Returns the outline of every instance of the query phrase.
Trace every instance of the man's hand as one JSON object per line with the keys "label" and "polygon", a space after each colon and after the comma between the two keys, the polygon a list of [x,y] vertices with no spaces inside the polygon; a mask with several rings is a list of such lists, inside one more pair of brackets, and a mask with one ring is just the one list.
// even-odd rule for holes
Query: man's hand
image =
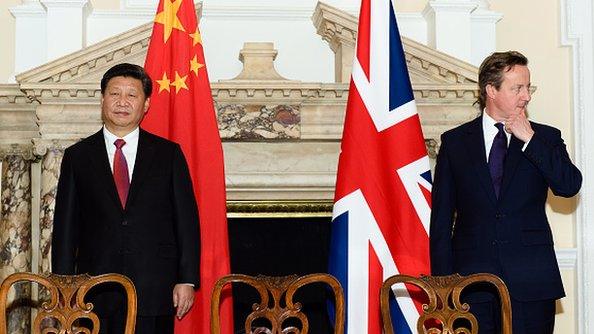
{"label": "man's hand", "polygon": [[526,143],[531,139],[534,133],[524,111],[509,117],[504,121],[505,129],[507,132],[512,134],[519,139]]}
{"label": "man's hand", "polygon": [[189,311],[193,304],[194,300],[194,289],[191,285],[185,284],[176,284],[173,291],[173,304],[177,309],[176,316],[180,319]]}

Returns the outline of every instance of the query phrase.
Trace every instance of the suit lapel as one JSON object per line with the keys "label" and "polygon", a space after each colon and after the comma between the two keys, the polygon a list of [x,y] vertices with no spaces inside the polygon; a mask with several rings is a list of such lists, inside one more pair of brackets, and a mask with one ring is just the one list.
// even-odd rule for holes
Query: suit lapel
{"label": "suit lapel", "polygon": [[511,138],[510,144],[508,148],[504,166],[504,171],[502,185],[501,189],[500,198],[503,198],[507,189],[509,188],[510,184],[519,162],[522,155],[521,147],[525,144],[520,140],[512,135]]}
{"label": "suit lapel", "polygon": [[478,180],[486,192],[490,200],[495,204],[497,201],[486,159],[485,145],[482,124],[482,115],[470,123],[465,138],[465,144],[469,152],[469,157],[477,174]]}
{"label": "suit lapel", "polygon": [[92,162],[93,169],[97,175],[97,182],[104,185],[107,193],[108,193],[110,198],[121,208],[121,203],[118,196],[115,183],[109,162],[105,145],[105,140],[103,134],[103,129],[102,129],[91,137],[90,146],[91,149],[90,154],[90,158]]}
{"label": "suit lapel", "polygon": [[139,189],[146,178],[147,173],[150,169],[154,155],[154,148],[150,141],[150,138],[144,130],[140,129],[139,139],[136,157],[132,179],[127,201],[127,207],[129,207],[138,193]]}

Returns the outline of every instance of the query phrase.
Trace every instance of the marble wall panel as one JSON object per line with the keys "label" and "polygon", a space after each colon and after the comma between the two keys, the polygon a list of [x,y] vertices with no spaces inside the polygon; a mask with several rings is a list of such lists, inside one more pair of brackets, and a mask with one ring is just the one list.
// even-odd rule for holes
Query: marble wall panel
{"label": "marble wall panel", "polygon": [[300,107],[295,105],[277,105],[273,106],[259,105],[223,104],[217,104],[217,114],[219,125],[219,132],[223,140],[264,140],[287,139],[299,139],[301,134],[301,123]]}
{"label": "marble wall panel", "polygon": [[[31,167],[30,162],[23,155],[6,155],[2,161],[2,180],[0,234],[0,281],[13,273],[31,271],[31,177],[30,173]],[[7,328],[9,334],[25,334],[29,333],[31,314],[28,305],[31,295],[30,284],[23,283],[15,286],[9,297],[8,321]]]}

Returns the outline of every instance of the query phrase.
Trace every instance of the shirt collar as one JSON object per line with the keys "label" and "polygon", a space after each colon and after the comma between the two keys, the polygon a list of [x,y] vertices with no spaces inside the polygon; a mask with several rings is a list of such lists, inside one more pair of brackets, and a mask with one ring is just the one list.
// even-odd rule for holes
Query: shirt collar
{"label": "shirt collar", "polygon": [[501,123],[491,117],[486,111],[486,108],[483,112],[483,123],[488,125],[493,126],[497,123]]}
{"label": "shirt collar", "polygon": [[[122,139],[127,143],[134,143],[138,141],[139,135],[139,127],[137,127],[132,131],[120,139]],[[116,141],[115,140],[120,138],[109,131],[104,124],[103,128],[103,132],[105,140],[109,145],[114,145],[112,144]]]}
{"label": "shirt collar", "polygon": [[488,114],[485,109],[483,112],[483,131],[484,131],[488,133],[496,134],[498,131],[497,127],[495,127],[495,124],[499,123]]}

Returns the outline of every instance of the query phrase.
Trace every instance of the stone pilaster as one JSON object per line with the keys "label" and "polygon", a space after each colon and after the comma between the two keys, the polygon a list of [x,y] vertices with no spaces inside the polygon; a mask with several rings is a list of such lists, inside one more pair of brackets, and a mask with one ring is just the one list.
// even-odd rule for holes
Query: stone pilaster
{"label": "stone pilaster", "polygon": [[[15,272],[31,272],[31,180],[31,153],[29,148],[13,145],[8,147],[0,147],[0,158],[2,162],[1,178],[2,176],[0,228],[0,281]],[[20,284],[15,286],[15,291],[9,295],[8,323],[7,328],[10,334],[29,334],[31,316],[30,309],[27,304],[31,296],[31,284]]]}

